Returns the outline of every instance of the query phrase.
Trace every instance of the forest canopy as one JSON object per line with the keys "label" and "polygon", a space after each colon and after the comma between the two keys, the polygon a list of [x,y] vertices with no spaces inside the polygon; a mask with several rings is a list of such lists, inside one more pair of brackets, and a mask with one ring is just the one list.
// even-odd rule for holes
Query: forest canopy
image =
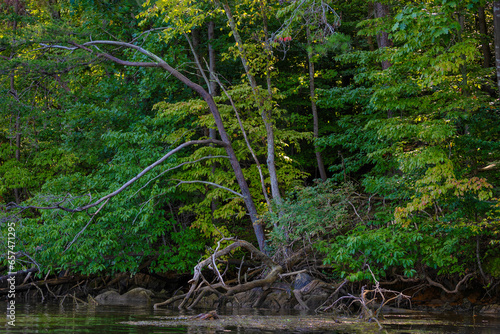
{"label": "forest canopy", "polygon": [[[0,246],[7,251],[7,223],[15,222],[17,270],[36,268],[41,274],[68,269],[83,274],[135,273],[146,266],[150,272],[190,272],[202,256],[209,254],[223,238],[236,237],[250,241],[282,265],[300,250],[307,250],[306,261],[321,260],[321,273],[330,279],[370,280],[367,263],[377,278],[453,275],[461,276],[471,273],[486,285],[500,278],[500,147],[499,58],[500,2],[481,0],[372,1],[300,0],[281,1],[101,0],[1,0],[0,5],[0,173]],[[6,270],[7,260],[1,251],[0,267]]]}

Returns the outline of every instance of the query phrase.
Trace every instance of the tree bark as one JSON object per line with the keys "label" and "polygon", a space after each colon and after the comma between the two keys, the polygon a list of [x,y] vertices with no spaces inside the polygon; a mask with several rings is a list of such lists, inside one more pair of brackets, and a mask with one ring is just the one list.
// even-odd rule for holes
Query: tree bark
{"label": "tree bark", "polygon": [[[379,49],[392,46],[392,42],[389,38],[387,31],[380,31],[377,35],[377,42]],[[374,5],[375,18],[383,18],[389,15],[389,6],[381,3],[377,1]],[[383,70],[388,68],[392,65],[388,60],[384,60],[381,64]]]}
{"label": "tree bark", "polygon": [[[317,110],[317,106],[315,100],[315,87],[314,76],[315,72],[313,59],[311,35],[309,26],[306,26],[307,44],[308,50],[307,50],[309,73],[309,82],[310,90],[311,106],[313,118],[313,135],[315,141],[319,138],[319,122]],[[319,147],[315,143],[314,147],[317,163],[320,174],[321,180],[326,181],[327,177],[321,154]]]}
{"label": "tree bark", "polygon": [[490,65],[491,61],[491,53],[487,36],[487,29],[485,15],[485,11],[484,7],[479,7],[478,10],[478,23],[479,29],[481,36],[481,47],[483,55],[483,67],[487,69]]}
{"label": "tree bark", "polygon": [[[463,58],[464,64],[460,65],[460,69],[462,76],[462,84],[461,82],[462,90],[462,94],[467,95],[469,95],[468,78],[467,68],[466,63],[466,57],[463,53],[461,56],[462,60]],[[465,28],[465,16],[460,11],[458,14],[458,20],[460,27],[459,35],[458,37],[458,41],[461,42],[463,41],[463,35]]]}
{"label": "tree bark", "polygon": [[493,6],[494,31],[495,53],[495,62],[497,78],[497,86],[499,95],[500,97],[500,1],[494,1]]}
{"label": "tree bark", "polygon": [[[377,42],[379,49],[381,49],[392,46],[392,42],[389,38],[388,33],[382,30],[377,33]],[[389,6],[381,3],[377,1],[374,5],[374,13],[376,18],[383,18],[389,16]],[[392,64],[387,60],[383,60],[381,63],[382,70],[388,69]],[[387,117],[390,118],[394,115],[392,110],[387,110]]]}

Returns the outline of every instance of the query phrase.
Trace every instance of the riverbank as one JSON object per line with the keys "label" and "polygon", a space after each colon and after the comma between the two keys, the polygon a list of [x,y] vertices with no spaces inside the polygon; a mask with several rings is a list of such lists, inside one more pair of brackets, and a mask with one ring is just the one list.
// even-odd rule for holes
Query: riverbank
{"label": "riverbank", "polygon": [[[430,285],[424,281],[380,283],[379,288],[394,293],[386,293],[384,297],[379,294],[365,296],[364,301],[360,299],[362,289],[369,290],[374,284],[367,284],[339,282],[325,282],[302,272],[292,276],[285,276],[265,289],[260,287],[225,298],[215,292],[205,294],[195,305],[194,309],[213,309],[230,308],[243,309],[258,308],[274,310],[304,310],[326,313],[342,309],[353,314],[362,310],[363,305],[376,312],[382,306],[385,311],[404,313],[413,311],[470,313],[487,316],[500,316],[500,291],[495,287],[487,289],[472,281],[462,285],[455,291],[446,291],[441,287]],[[151,307],[155,304],[180,296],[190,288],[188,283],[192,276],[168,274],[163,275],[139,273],[135,275],[119,274],[115,276],[98,277],[72,275],[68,272],[56,277],[34,280],[27,275],[16,277],[16,301],[33,302],[86,303],[90,301],[99,305],[126,305]],[[0,290],[0,300],[7,300],[7,294],[2,292],[8,288],[3,281]],[[177,308],[183,299],[177,297],[167,308]],[[396,292],[402,295],[398,298],[390,299],[396,296]]]}

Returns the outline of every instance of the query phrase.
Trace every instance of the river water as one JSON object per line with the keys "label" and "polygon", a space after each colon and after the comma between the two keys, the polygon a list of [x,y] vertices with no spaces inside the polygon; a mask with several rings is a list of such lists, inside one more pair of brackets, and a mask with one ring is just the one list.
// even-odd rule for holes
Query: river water
{"label": "river water", "polygon": [[[221,333],[256,334],[273,333],[349,333],[345,331],[331,330],[327,331],[255,329],[230,326],[222,329],[210,329],[191,326],[183,327],[134,326],[122,322],[158,321],[163,317],[191,316],[195,313],[181,313],[176,310],[154,310],[144,307],[124,307],[114,306],[80,307],[70,304],[62,306],[55,304],[16,304],[15,317],[15,326],[8,325],[6,316],[0,320],[0,333],[128,333],[132,334],[153,333]],[[399,333],[403,334],[412,333],[454,333],[495,334],[500,333],[500,318],[475,316],[471,314],[434,314],[421,313],[417,314],[388,314],[381,322],[388,333]],[[311,314],[297,312],[279,313],[267,310],[246,310],[242,311],[232,311],[234,315],[248,314],[252,316],[273,317],[282,317],[284,322],[286,317],[307,317]],[[1,309],[6,310],[7,306],[6,302],[0,302]]]}

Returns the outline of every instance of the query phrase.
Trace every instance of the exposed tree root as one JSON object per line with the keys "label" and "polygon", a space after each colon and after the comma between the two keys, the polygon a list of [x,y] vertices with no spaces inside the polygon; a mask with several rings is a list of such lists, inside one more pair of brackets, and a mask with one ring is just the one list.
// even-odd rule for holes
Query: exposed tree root
{"label": "exposed tree root", "polygon": [[[173,297],[163,302],[154,305],[155,309],[164,305],[169,305],[182,298],[182,303],[177,307],[180,309],[190,309],[196,306],[196,305],[206,293],[216,293],[220,299],[231,297],[238,293],[247,291],[260,286],[265,292],[278,278],[282,271],[282,267],[276,263],[265,254],[246,241],[225,238],[218,242],[229,240],[235,240],[233,243],[218,251],[219,245],[213,255],[202,261],[195,266],[193,279],[189,280],[190,286],[190,290],[185,294]],[[266,277],[249,281],[249,276],[243,284],[239,279],[224,282],[223,278],[216,266],[217,259],[226,255],[239,248],[245,249],[251,253],[253,259],[263,264],[265,267]],[[202,271],[206,266],[213,270],[219,281],[217,284],[211,284],[202,276]]]}

